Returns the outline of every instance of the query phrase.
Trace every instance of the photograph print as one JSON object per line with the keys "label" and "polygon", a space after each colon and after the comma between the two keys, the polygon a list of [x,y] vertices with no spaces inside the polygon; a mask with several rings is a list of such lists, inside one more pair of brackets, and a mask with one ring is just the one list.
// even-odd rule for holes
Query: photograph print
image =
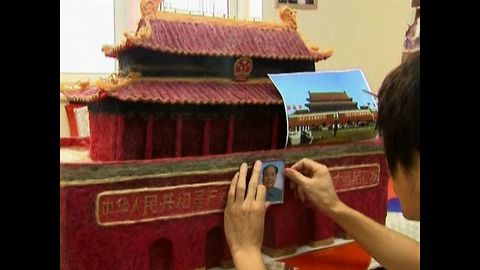
{"label": "photograph print", "polygon": [[280,74],[269,74],[270,79],[279,91],[284,101],[288,124],[287,147],[311,144],[343,143],[347,142],[371,139],[377,136],[376,122],[378,113],[376,95],[372,93],[363,73],[360,69]]}
{"label": "photograph print", "polygon": [[262,167],[260,175],[260,181],[266,188],[266,201],[270,202],[274,204],[279,203],[283,203],[284,197],[284,176],[283,172],[285,165],[283,160],[262,160]]}

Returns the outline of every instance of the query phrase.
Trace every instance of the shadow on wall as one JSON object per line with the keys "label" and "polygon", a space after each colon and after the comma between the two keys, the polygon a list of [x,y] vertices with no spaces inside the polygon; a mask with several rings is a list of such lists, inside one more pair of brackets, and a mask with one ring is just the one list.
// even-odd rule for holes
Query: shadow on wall
{"label": "shadow on wall", "polygon": [[309,244],[309,243],[313,238],[314,240],[315,226],[314,211],[310,208],[306,208],[302,213],[300,216],[299,220],[298,231],[298,243],[300,246]]}
{"label": "shadow on wall", "polygon": [[173,256],[172,249],[172,243],[169,239],[161,238],[153,243],[150,248],[149,252],[150,258],[150,270],[169,270],[173,269],[172,266],[172,260]]}
{"label": "shadow on wall", "polygon": [[222,256],[224,251],[224,236],[223,229],[219,226],[215,226],[209,230],[207,235],[205,257],[206,262],[205,263],[206,269],[221,265]]}

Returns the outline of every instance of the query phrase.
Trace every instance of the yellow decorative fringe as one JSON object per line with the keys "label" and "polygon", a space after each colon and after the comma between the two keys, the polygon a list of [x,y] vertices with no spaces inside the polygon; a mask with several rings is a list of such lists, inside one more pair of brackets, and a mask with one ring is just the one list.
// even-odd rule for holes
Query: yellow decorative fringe
{"label": "yellow decorative fringe", "polygon": [[96,81],[96,85],[99,89],[107,91],[114,91],[120,88],[128,85],[134,81],[138,80],[141,76],[141,74],[139,73],[135,73],[131,72],[127,77],[121,77],[116,74],[111,74],[108,78],[104,79],[100,79]]}
{"label": "yellow decorative fringe", "polygon": [[60,82],[60,91],[74,91],[83,90],[91,86],[91,84],[90,80],[84,79],[82,79],[76,82]]}

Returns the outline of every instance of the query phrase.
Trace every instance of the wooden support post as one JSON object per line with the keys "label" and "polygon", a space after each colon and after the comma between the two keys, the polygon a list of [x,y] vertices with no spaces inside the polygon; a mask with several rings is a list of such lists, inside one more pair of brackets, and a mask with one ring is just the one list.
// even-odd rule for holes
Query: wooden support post
{"label": "wooden support post", "polygon": [[210,145],[210,141],[211,123],[211,118],[208,114],[205,119],[204,125],[203,142],[203,155],[209,155]]}
{"label": "wooden support post", "polygon": [[150,159],[152,158],[153,148],[153,115],[149,114],[148,119],[146,130],[145,152],[145,159]]}
{"label": "wooden support post", "polygon": [[183,129],[183,115],[180,113],[179,113],[176,118],[176,128],[175,147],[175,157],[181,157],[182,153],[182,149]]}
{"label": "wooden support post", "polygon": [[227,138],[226,153],[232,153],[233,151],[234,130],[234,129],[234,114],[230,115],[228,121],[227,134]]}

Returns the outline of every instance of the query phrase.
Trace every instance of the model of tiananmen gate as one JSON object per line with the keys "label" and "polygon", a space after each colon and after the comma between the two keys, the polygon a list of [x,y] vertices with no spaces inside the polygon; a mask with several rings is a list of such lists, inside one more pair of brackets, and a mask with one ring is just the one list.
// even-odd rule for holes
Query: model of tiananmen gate
{"label": "model of tiananmen gate", "polygon": [[[223,230],[223,211],[229,183],[242,161],[252,165],[256,159],[281,158],[289,166],[304,156],[323,163],[330,167],[333,180],[340,198],[347,204],[381,223],[385,223],[388,173],[381,145],[376,139],[331,145],[312,145],[284,149],[286,142],[286,117],[282,98],[266,74],[273,73],[315,71],[315,62],[330,58],[332,51],[309,47],[297,32],[295,10],[282,8],[281,24],[254,22],[176,14],[157,11],[159,1],[141,1],[142,16],[136,33],[126,35],[125,41],[119,45],[102,48],[106,56],[119,59],[120,73],[94,83],[82,82],[75,84],[61,83],[61,91],[70,103],[67,107],[71,121],[76,108],[88,108],[89,137],[61,138],[60,220],[61,228],[61,269],[116,269],[202,269],[216,266],[229,267],[232,263]],[[284,192],[284,203],[272,206],[267,210],[263,251],[273,257],[294,253],[297,247],[307,244],[317,246],[331,243],[335,237],[344,235],[342,230],[332,221],[309,204],[301,203],[287,187]]]}

